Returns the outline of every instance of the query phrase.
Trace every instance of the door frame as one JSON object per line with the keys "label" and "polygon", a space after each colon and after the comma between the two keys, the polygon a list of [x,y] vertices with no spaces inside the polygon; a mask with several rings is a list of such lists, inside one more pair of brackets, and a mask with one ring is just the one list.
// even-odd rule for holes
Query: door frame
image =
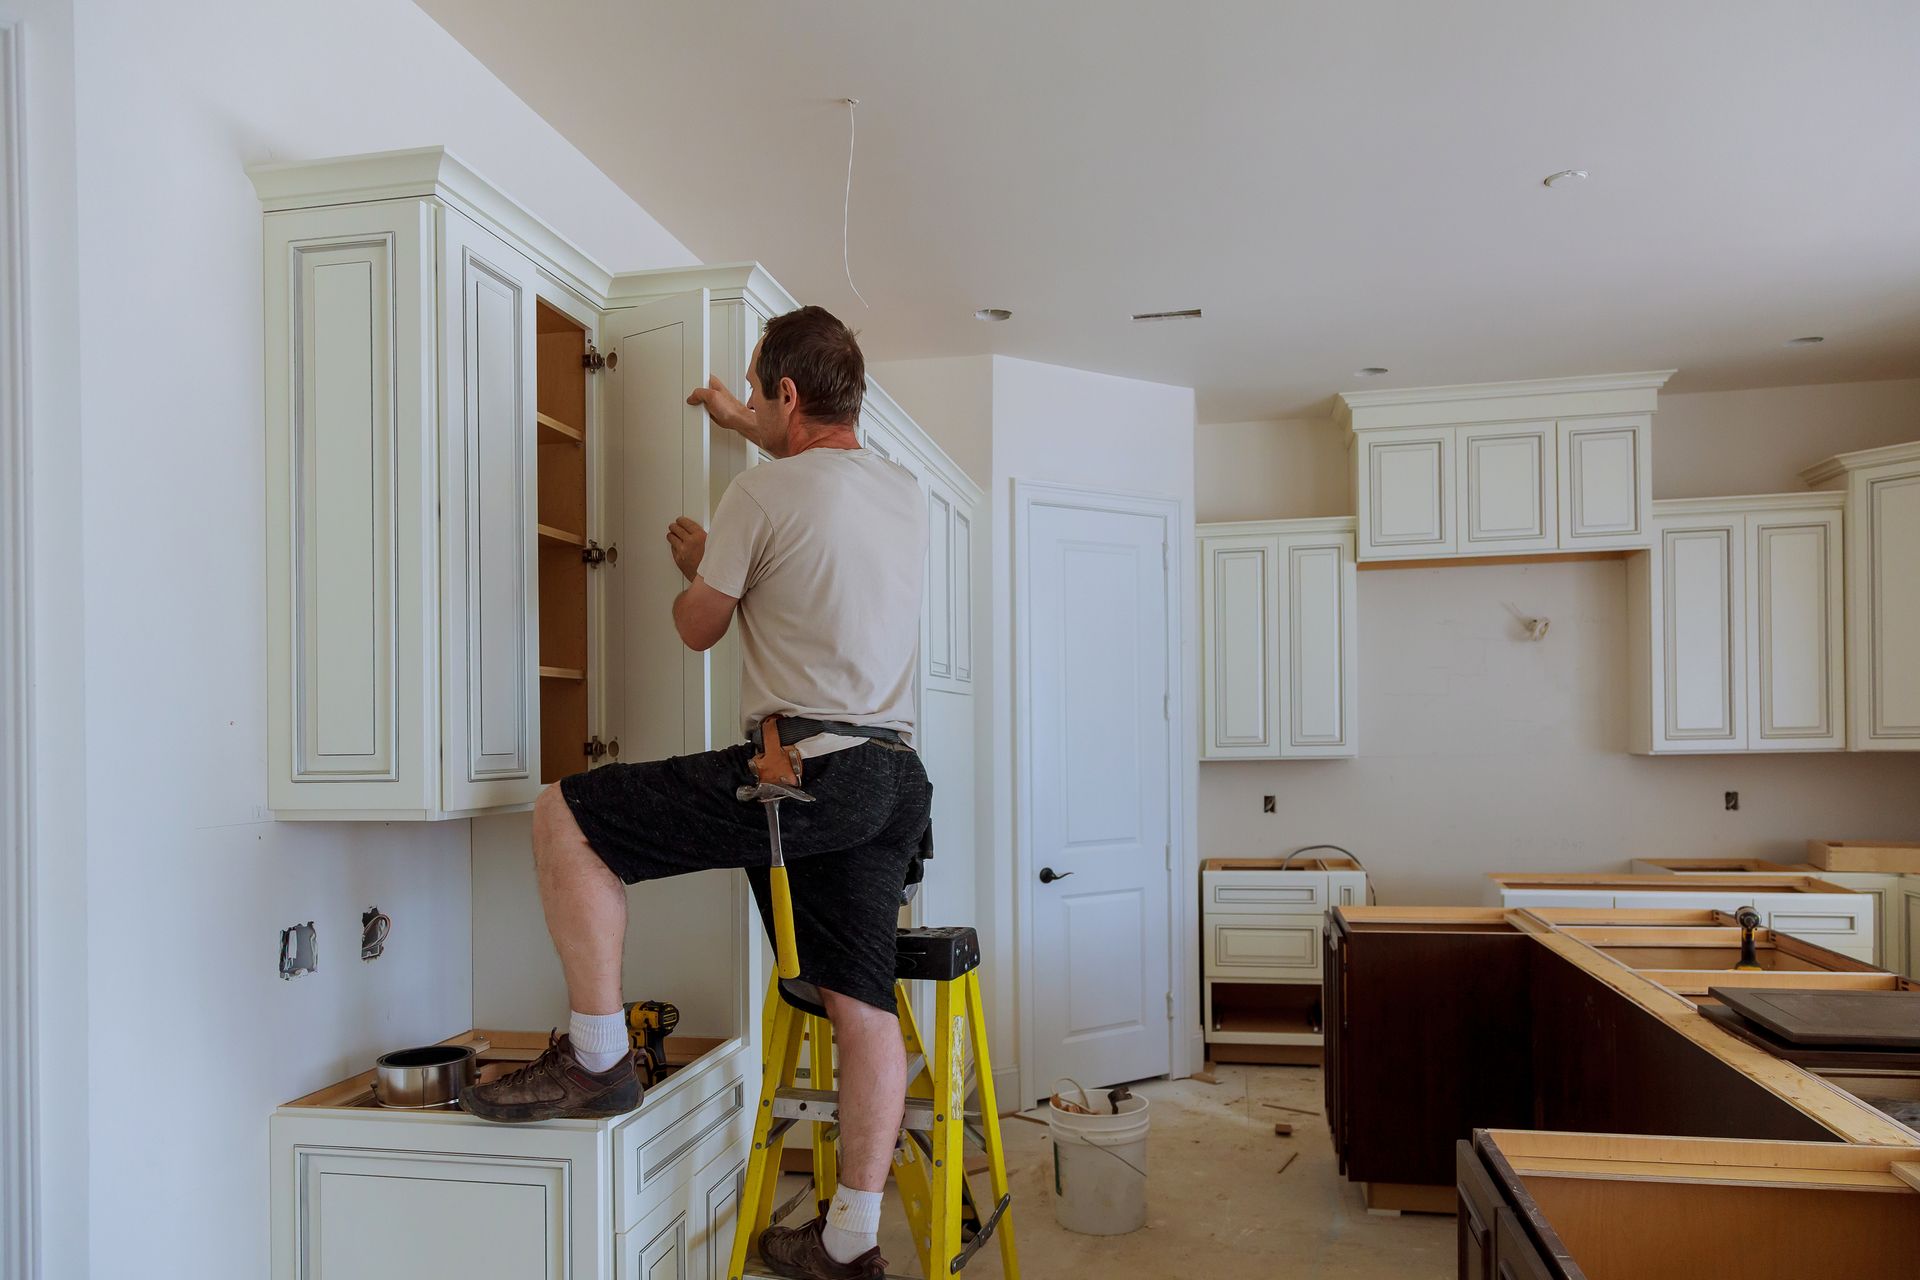
{"label": "door frame", "polygon": [[[1168,828],[1177,856],[1167,874],[1168,962],[1174,1008],[1167,1022],[1169,1075],[1188,1073],[1187,1042],[1199,1036],[1194,994],[1198,986],[1198,919],[1189,877],[1183,873],[1191,861],[1187,826],[1185,774],[1192,752],[1180,749],[1188,742],[1185,617],[1187,548],[1183,505],[1178,498],[1014,478],[1013,501],[1012,585],[1014,813],[1013,817],[1014,933],[1019,1013],[1018,1096],[1023,1109],[1041,1094],[1036,1076],[1035,977],[1032,956],[1033,882],[1032,779],[1030,773],[1033,658],[1029,622],[1032,616],[1030,563],[1033,511],[1042,507],[1153,517],[1161,522],[1165,561],[1165,648],[1169,705],[1166,719]],[[1181,1033],[1192,1023],[1194,1037]]]}
{"label": "door frame", "polygon": [[20,30],[17,24],[0,22],[0,515],[0,700],[0,973],[7,975],[0,983],[0,1167],[5,1169],[0,1209],[0,1271],[25,1276],[38,1274],[37,1115],[34,897],[30,701],[32,652],[29,644],[30,538],[24,193]]}

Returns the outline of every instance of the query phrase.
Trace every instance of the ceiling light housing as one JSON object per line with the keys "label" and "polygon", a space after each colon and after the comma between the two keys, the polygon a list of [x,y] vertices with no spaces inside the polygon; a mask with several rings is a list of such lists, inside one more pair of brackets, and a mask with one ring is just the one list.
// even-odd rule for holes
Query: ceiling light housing
{"label": "ceiling light housing", "polygon": [[1131,319],[1136,322],[1179,320],[1196,320],[1203,317],[1202,309],[1198,308],[1133,313]]}
{"label": "ceiling light housing", "polygon": [[1565,169],[1546,176],[1542,181],[1544,186],[1551,188],[1584,180],[1588,178],[1588,170]]}
{"label": "ceiling light housing", "polygon": [[1011,318],[1012,311],[1002,308],[989,307],[978,309],[973,313],[976,320],[987,322],[1002,322]]}
{"label": "ceiling light housing", "polygon": [[1389,373],[1389,368],[1377,366],[1369,366],[1356,370],[1353,375],[1358,378],[1369,378],[1381,376]]}
{"label": "ceiling light housing", "polygon": [[1785,346],[1807,346],[1818,345],[1824,341],[1824,336],[1810,335],[1788,339]]}

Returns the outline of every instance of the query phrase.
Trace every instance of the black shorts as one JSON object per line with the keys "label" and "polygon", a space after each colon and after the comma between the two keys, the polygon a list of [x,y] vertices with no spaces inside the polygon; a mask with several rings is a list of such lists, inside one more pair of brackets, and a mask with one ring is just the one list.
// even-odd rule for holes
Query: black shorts
{"label": "black shorts", "polygon": [[[931,814],[931,788],[918,753],[898,745],[871,741],[804,761],[802,785],[815,802],[783,801],[780,810],[783,850],[789,873],[801,974],[798,987],[781,984],[787,1002],[813,1013],[823,1012],[808,987],[827,989],[893,1013],[898,911],[910,867],[924,850]],[[563,779],[560,789],[586,839],[609,868],[627,884],[717,868],[746,869],[763,922],[771,936],[767,824],[761,804],[737,800],[736,788],[753,783],[751,745],[740,746],[648,763],[607,765]]]}

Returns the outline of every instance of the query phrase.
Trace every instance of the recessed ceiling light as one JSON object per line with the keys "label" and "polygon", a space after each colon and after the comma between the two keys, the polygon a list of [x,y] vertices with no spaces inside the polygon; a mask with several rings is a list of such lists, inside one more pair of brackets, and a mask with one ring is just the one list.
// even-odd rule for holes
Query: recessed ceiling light
{"label": "recessed ceiling light", "polygon": [[1390,371],[1387,367],[1370,366],[1359,369],[1354,372],[1354,377],[1369,378],[1384,375]]}
{"label": "recessed ceiling light", "polygon": [[1792,338],[1786,341],[1786,346],[1808,346],[1820,344],[1824,341],[1823,336],[1811,335]]}
{"label": "recessed ceiling light", "polygon": [[986,322],[1001,322],[1010,319],[1012,311],[1002,308],[981,308],[974,312],[974,319]]}
{"label": "recessed ceiling light", "polygon": [[1587,179],[1589,175],[1587,170],[1566,169],[1549,175],[1543,179],[1543,185],[1551,188],[1563,184]]}
{"label": "recessed ceiling light", "polygon": [[1149,321],[1200,319],[1204,312],[1199,308],[1133,313],[1131,319],[1136,322]]}

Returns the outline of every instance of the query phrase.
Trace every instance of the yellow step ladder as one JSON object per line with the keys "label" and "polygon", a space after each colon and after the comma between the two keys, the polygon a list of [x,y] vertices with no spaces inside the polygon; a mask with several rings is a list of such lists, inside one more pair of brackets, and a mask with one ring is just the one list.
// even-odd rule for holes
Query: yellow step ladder
{"label": "yellow step ladder", "polygon": [[[908,1064],[907,1106],[893,1156],[892,1172],[925,1278],[956,1275],[989,1240],[997,1238],[1005,1280],[1018,1280],[1008,1181],[995,1101],[978,972],[980,946],[974,928],[900,929],[895,994]],[[729,1280],[755,1280],[772,1275],[752,1252],[762,1232],[808,1202],[822,1213],[837,1186],[838,1097],[832,1088],[800,1087],[801,1050],[807,1049],[808,1086],[834,1083],[833,1037],[829,1020],[795,1008],[780,997],[777,975],[770,986],[763,1014],[763,1076],[753,1140],[728,1269]],[[795,1124],[812,1124],[812,1182],[778,1206],[775,1199],[786,1136]],[[913,1014],[907,983],[931,980],[935,985],[931,1053]],[[964,1169],[968,1141],[986,1153],[990,1200],[976,1198]],[[969,1069],[976,1084],[979,1112],[966,1112]]]}

